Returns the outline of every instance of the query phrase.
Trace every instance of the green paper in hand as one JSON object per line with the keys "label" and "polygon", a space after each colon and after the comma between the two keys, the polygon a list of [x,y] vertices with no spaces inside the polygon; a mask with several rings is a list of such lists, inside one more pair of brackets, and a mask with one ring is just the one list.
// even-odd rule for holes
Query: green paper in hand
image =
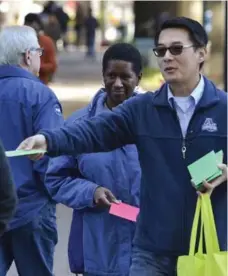
{"label": "green paper in hand", "polygon": [[207,179],[206,178],[207,182],[209,182],[218,177],[222,175],[222,171],[220,170],[213,175]]}
{"label": "green paper in hand", "polygon": [[193,180],[196,186],[197,186],[203,181],[214,175],[218,170],[217,163],[217,159],[216,155],[214,151],[212,151],[207,154],[188,166],[188,169]]}
{"label": "green paper in hand", "polygon": [[197,189],[200,189],[203,183],[201,183],[205,180],[209,182],[216,178],[222,174],[222,171],[216,166],[219,164],[223,163],[223,152],[222,150],[216,153],[213,151],[210,152],[187,167],[192,177],[192,181],[193,181]]}
{"label": "green paper in hand", "polygon": [[[223,152],[221,149],[220,151],[216,153],[216,156],[217,164],[222,164],[223,162]],[[222,171],[217,167],[217,170],[215,174],[205,180],[207,180],[209,182],[218,177],[222,175]]]}
{"label": "green paper in hand", "polygon": [[221,149],[220,151],[216,153],[216,157],[217,161],[218,164],[222,164],[223,162],[223,152]]}
{"label": "green paper in hand", "polygon": [[6,151],[5,153],[7,157],[16,157],[29,155],[38,154],[44,153],[47,151],[41,150],[16,150],[12,151]]}

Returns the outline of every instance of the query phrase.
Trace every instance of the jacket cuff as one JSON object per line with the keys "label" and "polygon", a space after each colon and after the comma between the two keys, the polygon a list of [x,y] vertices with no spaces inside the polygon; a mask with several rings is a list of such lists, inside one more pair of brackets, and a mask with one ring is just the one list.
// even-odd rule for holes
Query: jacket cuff
{"label": "jacket cuff", "polygon": [[91,208],[95,208],[96,206],[95,202],[94,201],[94,195],[97,188],[101,186],[94,184],[92,188],[91,189],[91,196],[88,201],[88,207]]}
{"label": "jacket cuff", "polygon": [[57,151],[53,151],[53,147],[54,149],[55,147],[54,143],[55,144],[50,133],[48,132],[50,131],[43,130],[37,133],[40,134],[44,136],[45,136],[47,147],[47,155],[51,157],[55,157],[59,155],[58,154]]}

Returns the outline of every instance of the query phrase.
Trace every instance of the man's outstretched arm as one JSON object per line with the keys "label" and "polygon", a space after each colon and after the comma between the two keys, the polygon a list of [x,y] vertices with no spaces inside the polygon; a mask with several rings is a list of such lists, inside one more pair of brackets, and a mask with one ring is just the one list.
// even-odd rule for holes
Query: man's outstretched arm
{"label": "man's outstretched arm", "polygon": [[[18,148],[27,150],[34,149],[39,149],[46,150],[49,156],[70,155],[77,155],[83,153],[87,153],[109,151],[127,144],[135,143],[135,136],[134,125],[136,110],[134,110],[137,99],[136,97],[119,106],[112,112],[106,112],[92,118],[79,123],[74,123],[55,130],[46,130],[40,131],[38,135],[28,138],[21,143]],[[34,160],[41,158],[42,154],[40,155],[34,155],[30,158]]]}

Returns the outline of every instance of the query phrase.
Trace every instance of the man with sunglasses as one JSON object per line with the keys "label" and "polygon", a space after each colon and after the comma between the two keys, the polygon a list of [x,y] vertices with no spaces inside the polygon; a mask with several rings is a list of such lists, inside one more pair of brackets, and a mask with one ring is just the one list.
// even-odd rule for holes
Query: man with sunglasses
{"label": "man with sunglasses", "polygon": [[[109,113],[103,113],[89,120],[53,131],[43,130],[38,135],[29,138],[22,142],[19,148],[28,149],[45,149],[50,157],[66,154],[76,155],[84,153],[107,151],[132,143],[137,145],[142,173],[140,200],[140,213],[137,223],[130,276],[175,276],[178,256],[188,254],[191,229],[198,194],[192,185],[187,166],[212,150],[216,152],[223,150],[223,159],[225,163],[227,159],[227,95],[224,91],[220,90],[209,80],[200,74],[206,55],[207,35],[204,29],[198,22],[188,18],[181,17],[168,20],[163,23],[155,38],[155,53],[158,57],[158,62],[166,83],[155,93],[147,93],[126,101]],[[212,203],[221,251],[227,249],[227,188],[226,184],[227,176],[227,168],[226,164],[220,164],[222,175],[209,183],[205,182],[202,192],[212,193]],[[33,160],[40,159],[40,155],[31,156]]]}
{"label": "man with sunglasses", "polygon": [[[12,27],[7,27],[0,32],[0,137],[3,143],[5,150],[13,150],[21,140],[34,134],[45,127],[51,129],[60,126],[63,122],[63,118],[61,112],[61,107],[56,97],[52,91],[37,78],[40,67],[40,58],[42,51],[38,42],[36,32],[31,27],[25,26],[16,26]],[[57,234],[55,216],[55,205],[51,200],[44,182],[44,178],[49,159],[45,158],[38,162],[33,162],[25,157],[14,157],[9,159],[18,199],[18,203],[15,214],[9,225],[7,231],[0,239],[0,275],[5,276],[14,260],[19,275],[28,276],[53,276],[52,272],[54,248],[57,241]]]}

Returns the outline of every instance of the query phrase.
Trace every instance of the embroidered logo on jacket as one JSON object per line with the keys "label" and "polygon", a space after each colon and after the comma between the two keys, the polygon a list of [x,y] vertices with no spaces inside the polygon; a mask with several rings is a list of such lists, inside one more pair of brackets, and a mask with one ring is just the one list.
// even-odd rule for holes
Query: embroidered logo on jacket
{"label": "embroidered logo on jacket", "polygon": [[55,113],[60,116],[62,115],[61,107],[57,104],[54,106]]}
{"label": "embroidered logo on jacket", "polygon": [[218,131],[217,125],[213,120],[212,118],[206,118],[205,121],[202,126],[202,131],[214,132]]}

